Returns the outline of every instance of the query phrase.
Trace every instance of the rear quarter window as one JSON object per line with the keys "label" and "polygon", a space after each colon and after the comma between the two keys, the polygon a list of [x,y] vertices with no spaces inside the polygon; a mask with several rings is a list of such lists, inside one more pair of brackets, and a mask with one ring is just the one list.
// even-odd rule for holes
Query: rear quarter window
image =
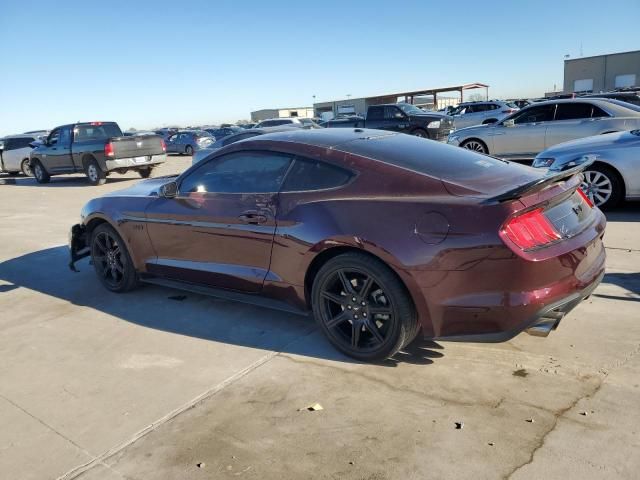
{"label": "rear quarter window", "polygon": [[339,187],[346,184],[353,177],[353,173],[345,169],[319,161],[297,157],[286,178],[281,191],[285,192],[306,191],[329,189]]}

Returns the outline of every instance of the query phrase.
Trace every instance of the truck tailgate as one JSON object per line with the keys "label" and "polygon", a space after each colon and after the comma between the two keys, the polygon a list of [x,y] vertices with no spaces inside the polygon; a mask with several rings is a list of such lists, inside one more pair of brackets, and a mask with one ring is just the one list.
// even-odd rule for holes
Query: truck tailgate
{"label": "truck tailgate", "polygon": [[166,150],[161,136],[155,135],[149,135],[147,136],[133,136],[115,137],[110,140],[113,150],[114,155],[109,158],[130,158],[164,154]]}

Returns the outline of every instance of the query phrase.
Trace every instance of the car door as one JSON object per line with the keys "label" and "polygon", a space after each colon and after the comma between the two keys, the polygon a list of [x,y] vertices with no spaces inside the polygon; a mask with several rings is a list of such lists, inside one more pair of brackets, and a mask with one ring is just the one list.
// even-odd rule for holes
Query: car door
{"label": "car door", "polygon": [[484,119],[484,113],[486,110],[486,105],[482,104],[471,104],[473,105],[468,105],[465,112],[462,116],[464,126],[473,126],[481,124]]}
{"label": "car door", "polygon": [[586,102],[572,101],[558,104],[554,121],[549,123],[546,134],[546,147],[550,147],[559,143],[602,133],[602,124],[601,120],[609,116],[608,114],[598,107]]}
{"label": "car door", "polygon": [[166,143],[166,148],[167,152],[176,153],[178,152],[176,143],[178,139],[179,135],[180,134],[173,134],[168,137]]}
{"label": "car door", "polygon": [[0,153],[2,160],[2,169],[6,172],[18,172],[21,168],[20,162],[25,158],[28,158],[30,149],[29,143],[33,141],[33,138],[17,137],[5,139],[3,149]]}
{"label": "car door", "polygon": [[492,150],[490,147],[490,153],[499,157],[519,159],[531,159],[545,148],[545,136],[548,125],[553,121],[556,104],[550,103],[526,108],[497,124],[486,134],[491,137]]}
{"label": "car door", "polygon": [[207,160],[178,181],[178,194],[174,199],[159,198],[150,204],[146,212],[149,235],[157,257],[146,265],[150,273],[184,281],[245,292],[259,292],[269,271],[273,238],[276,226],[276,206],[277,194],[291,161],[290,155],[260,151],[246,151],[227,154]]}
{"label": "car door", "polygon": [[46,154],[41,156],[46,159],[45,167],[48,172],[53,173],[60,173],[73,171],[73,165],[71,155],[71,126],[65,126],[54,129],[51,133],[47,141]]}

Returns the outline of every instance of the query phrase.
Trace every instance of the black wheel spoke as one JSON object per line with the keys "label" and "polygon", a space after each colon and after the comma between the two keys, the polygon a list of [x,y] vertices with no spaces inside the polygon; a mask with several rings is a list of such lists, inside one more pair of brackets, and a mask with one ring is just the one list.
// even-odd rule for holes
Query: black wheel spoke
{"label": "black wheel spoke", "polygon": [[354,348],[358,348],[359,341],[360,339],[360,334],[362,329],[362,325],[361,323],[357,321],[353,321],[352,323],[352,327],[351,346]]}
{"label": "black wheel spoke", "polygon": [[102,236],[97,236],[96,239],[95,245],[104,253],[106,253],[108,249],[108,248]]}
{"label": "black wheel spoke", "polygon": [[374,321],[368,320],[365,324],[365,328],[371,333],[373,337],[378,343],[383,343],[384,339]]}
{"label": "black wheel spoke", "polygon": [[343,296],[332,293],[331,292],[323,291],[322,293],[322,297],[334,303],[341,305],[343,304],[345,300]]}
{"label": "black wheel spoke", "polygon": [[338,270],[338,276],[342,284],[343,290],[344,288],[345,293],[350,294],[350,295],[354,293],[353,290],[353,286],[349,280],[344,272],[345,271],[340,270],[339,272]]}
{"label": "black wheel spoke", "polygon": [[349,316],[346,311],[341,311],[340,313],[326,322],[326,326],[330,329],[335,327],[341,323],[348,320]]}
{"label": "black wheel spoke", "polygon": [[362,299],[366,299],[373,284],[373,278],[369,275],[364,281],[359,293]]}
{"label": "black wheel spoke", "polygon": [[390,315],[391,313],[391,308],[387,306],[370,306],[369,309],[369,313],[372,315],[380,314],[381,315]]}

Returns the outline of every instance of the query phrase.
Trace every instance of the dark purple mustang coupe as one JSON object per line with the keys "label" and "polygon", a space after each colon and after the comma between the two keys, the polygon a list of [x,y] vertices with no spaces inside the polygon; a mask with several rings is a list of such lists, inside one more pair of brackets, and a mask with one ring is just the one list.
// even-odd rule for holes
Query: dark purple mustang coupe
{"label": "dark purple mustang coupe", "polygon": [[222,148],[177,177],[154,178],[89,202],[82,210],[82,224],[71,228],[71,263],[90,255],[99,280],[111,291],[126,292],[143,281],[303,312],[311,311],[331,343],[341,351],[360,360],[379,360],[394,355],[419,334],[432,339],[499,342],[525,331],[544,337],[557,326],[561,318],[592,292],[604,275],[604,215],[580,192],[580,167],[548,177],[531,168],[408,135],[364,129],[294,130],[260,136]]}

